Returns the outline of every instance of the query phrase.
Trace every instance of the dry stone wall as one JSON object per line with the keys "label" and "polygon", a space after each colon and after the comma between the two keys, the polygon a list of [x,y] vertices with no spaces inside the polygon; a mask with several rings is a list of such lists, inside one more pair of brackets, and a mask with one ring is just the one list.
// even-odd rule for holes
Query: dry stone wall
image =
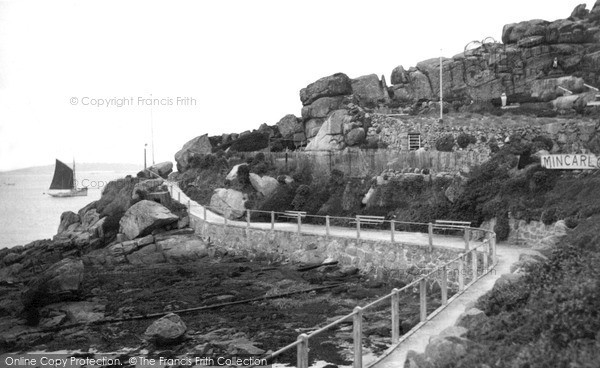
{"label": "dry stone wall", "polygon": [[[476,138],[477,142],[468,146],[465,150],[470,150],[485,154],[490,154],[489,141],[496,140],[501,147],[507,138],[515,135],[530,141],[539,136],[549,137],[554,142],[553,153],[581,153],[585,152],[600,153],[600,121],[591,117],[569,118],[549,118],[514,116],[450,115],[444,118],[444,123],[439,123],[436,118],[420,116],[394,117],[378,114],[372,116],[373,125],[368,132],[368,139],[374,137],[387,145],[390,150],[408,150],[408,133],[419,133],[421,138],[421,146],[428,150],[435,150],[436,141],[451,133],[456,138],[461,134],[470,134]],[[453,150],[461,150],[456,143]]]}

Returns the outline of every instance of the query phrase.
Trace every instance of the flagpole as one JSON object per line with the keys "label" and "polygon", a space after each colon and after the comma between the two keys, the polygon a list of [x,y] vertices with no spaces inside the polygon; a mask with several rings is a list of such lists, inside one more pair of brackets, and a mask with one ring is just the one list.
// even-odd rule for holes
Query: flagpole
{"label": "flagpole", "polygon": [[153,108],[152,110],[153,105],[152,94],[150,94],[151,98],[150,112],[151,124],[151,136],[152,156],[152,163],[154,166],[155,162],[154,141],[154,137],[153,120]]}

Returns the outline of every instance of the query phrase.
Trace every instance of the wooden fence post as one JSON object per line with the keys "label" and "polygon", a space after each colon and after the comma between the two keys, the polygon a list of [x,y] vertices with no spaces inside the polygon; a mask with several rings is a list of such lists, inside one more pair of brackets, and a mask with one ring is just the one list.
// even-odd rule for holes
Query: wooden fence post
{"label": "wooden fence post", "polygon": [[392,219],[390,223],[391,227],[391,242],[393,243],[395,240],[395,221],[393,220]]}
{"label": "wooden fence post", "polygon": [[358,306],[354,308],[353,325],[353,335],[354,357],[353,368],[362,368],[362,308]]}
{"label": "wooden fence post", "polygon": [[467,228],[465,228],[464,233],[465,251],[467,251],[468,252],[470,248],[469,240],[470,238],[470,230]]}
{"label": "wooden fence post", "polygon": [[483,262],[483,271],[484,273],[487,272],[488,266],[489,249],[489,240],[485,240],[484,243]]}
{"label": "wooden fence post", "polygon": [[203,216],[205,223],[207,220],[207,211],[206,206],[203,206]]}
{"label": "wooden fence post", "polygon": [[274,231],[275,216],[275,212],[273,211],[271,211],[271,231]]}
{"label": "wooden fence post", "polygon": [[360,240],[360,217],[358,216],[356,216],[356,224],[357,236],[357,240]]}
{"label": "wooden fence post", "polygon": [[423,322],[426,320],[427,316],[427,312],[426,291],[426,281],[423,277],[420,282],[420,321]]}
{"label": "wooden fence post", "polygon": [[462,253],[458,261],[458,270],[459,276],[458,274],[459,286],[459,291],[463,291],[464,289],[464,256]]}
{"label": "wooden fence post", "polygon": [[491,238],[491,242],[492,254],[492,259],[494,263],[497,261],[496,246],[496,234],[494,233]]}
{"label": "wooden fence post", "polygon": [[329,237],[330,235],[330,216],[328,215],[325,216],[326,222],[326,236]]}
{"label": "wooden fence post", "polygon": [[428,223],[428,232],[429,246],[431,252],[433,249],[433,225],[430,221],[430,223]]}
{"label": "wooden fence post", "polygon": [[181,202],[181,192],[176,193],[178,194],[178,202],[182,203]]}
{"label": "wooden fence post", "polygon": [[299,213],[297,216],[297,232],[299,236],[301,233],[301,216]]}
{"label": "wooden fence post", "polygon": [[445,264],[442,268],[441,283],[441,301],[442,305],[446,305],[448,303],[447,298],[448,300],[447,294],[448,296],[447,283],[447,267]]}
{"label": "wooden fence post", "polygon": [[397,288],[392,289],[391,306],[391,320],[392,318],[391,328],[392,344],[398,343],[399,339],[399,293]]}
{"label": "wooden fence post", "polygon": [[478,263],[478,257],[477,253],[479,253],[475,250],[473,250],[471,260],[472,258],[472,274],[473,280],[471,281],[475,281],[477,279]]}
{"label": "wooden fence post", "polygon": [[246,212],[246,228],[248,229],[250,227],[251,217],[251,210],[247,209]]}
{"label": "wooden fence post", "polygon": [[302,334],[297,337],[302,342],[297,345],[297,368],[308,368],[308,337],[306,334]]}

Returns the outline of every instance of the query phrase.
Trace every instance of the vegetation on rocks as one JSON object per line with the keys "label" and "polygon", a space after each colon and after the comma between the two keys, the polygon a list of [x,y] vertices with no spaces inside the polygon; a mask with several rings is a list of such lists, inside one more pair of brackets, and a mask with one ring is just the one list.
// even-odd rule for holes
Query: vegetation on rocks
{"label": "vegetation on rocks", "polygon": [[485,323],[469,331],[469,338],[479,343],[455,367],[470,367],[484,364],[501,367],[528,366],[533,367],[596,367],[600,358],[600,285],[600,216],[596,215],[582,220],[574,231],[567,235],[550,256],[547,262],[532,265],[525,276],[515,283],[509,283],[492,291],[479,301],[478,306],[491,318]]}

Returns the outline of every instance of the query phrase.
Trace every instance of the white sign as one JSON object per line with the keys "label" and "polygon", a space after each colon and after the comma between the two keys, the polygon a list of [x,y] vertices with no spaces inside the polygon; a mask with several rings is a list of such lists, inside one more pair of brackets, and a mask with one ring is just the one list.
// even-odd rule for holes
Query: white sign
{"label": "white sign", "polygon": [[548,169],[571,169],[575,170],[590,169],[595,169],[600,168],[598,158],[592,154],[555,154],[551,155],[541,155],[541,166]]}

